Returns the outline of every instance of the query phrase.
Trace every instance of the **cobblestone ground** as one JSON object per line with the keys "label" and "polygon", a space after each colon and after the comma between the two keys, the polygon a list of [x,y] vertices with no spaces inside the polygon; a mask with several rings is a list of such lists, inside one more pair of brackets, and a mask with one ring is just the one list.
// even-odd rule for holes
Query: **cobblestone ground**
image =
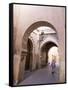
{"label": "cobblestone ground", "polygon": [[54,75],[51,73],[51,67],[49,66],[47,66],[41,69],[39,69],[33,72],[27,72],[27,74],[25,74],[25,79],[18,84],[21,85],[29,85],[34,84],[32,85],[37,84],[47,84],[56,83],[60,83],[58,82],[59,78],[59,71],[58,67],[56,67]]}

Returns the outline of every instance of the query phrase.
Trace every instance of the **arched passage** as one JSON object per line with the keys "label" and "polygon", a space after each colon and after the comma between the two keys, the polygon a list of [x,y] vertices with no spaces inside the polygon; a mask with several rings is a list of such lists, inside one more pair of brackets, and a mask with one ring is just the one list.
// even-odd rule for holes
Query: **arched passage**
{"label": "arched passage", "polygon": [[[40,27],[40,26],[47,26],[51,28],[56,31],[55,27],[50,23],[48,21],[39,21],[34,23],[27,28],[26,32],[24,33],[23,39],[22,39],[22,48],[27,49],[27,41],[28,41],[28,38],[31,32],[33,32],[34,30],[37,29],[38,27]],[[57,33],[57,32],[56,32]],[[25,41],[26,41],[26,42]],[[25,42],[25,43],[24,43]]]}
{"label": "arched passage", "polygon": [[42,61],[41,62],[42,66],[44,66],[48,64],[48,52],[51,48],[55,46],[56,47],[58,47],[54,42],[50,41],[46,42],[48,43],[43,44],[43,46],[41,48],[41,57]]}
{"label": "arched passage", "polygon": [[[34,30],[37,29],[38,27],[45,26],[52,28],[53,30],[55,30],[56,33],[57,34],[55,27],[51,24],[49,22],[46,21],[39,21],[32,24],[32,25],[29,26],[25,32],[23,38],[22,38],[22,57],[25,57],[26,56],[26,59],[24,58],[23,62],[24,62],[24,66],[22,62],[22,66],[23,66],[23,71],[20,65],[19,72],[20,72],[20,70],[22,70],[22,72],[20,74],[21,77],[20,77],[20,80],[21,80],[21,78],[23,78],[24,77],[24,72],[25,72],[25,70],[29,69],[29,68],[31,65],[28,64],[32,64],[30,63],[31,62],[30,59],[31,57],[30,56],[32,56],[32,55],[29,55],[32,49],[32,44],[31,44],[31,41],[29,40],[28,39],[31,33],[32,33]],[[50,42],[48,44],[46,44],[46,47],[48,46],[48,48],[45,48],[47,53],[50,47],[52,47],[54,44],[52,45],[52,43],[51,44],[49,44]],[[39,60],[37,59],[38,60],[38,67],[40,67],[40,64],[39,63],[40,63]],[[26,55],[23,54],[26,53]],[[22,72],[23,72],[23,75],[22,75]],[[28,61],[28,59],[30,60]],[[46,62],[47,63],[47,61]],[[43,46],[44,47],[44,46]],[[24,51],[23,51],[24,50]],[[29,53],[29,54],[28,54]],[[39,53],[38,53],[39,54]],[[38,56],[39,56],[39,55]],[[21,62],[20,62],[21,63]],[[24,68],[25,67],[25,68]]]}

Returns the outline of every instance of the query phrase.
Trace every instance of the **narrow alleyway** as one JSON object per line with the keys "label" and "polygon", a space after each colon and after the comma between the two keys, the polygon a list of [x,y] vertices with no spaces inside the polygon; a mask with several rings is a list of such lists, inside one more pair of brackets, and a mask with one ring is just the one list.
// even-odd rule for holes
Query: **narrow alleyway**
{"label": "narrow alleyway", "polygon": [[58,67],[56,67],[56,71],[54,75],[52,75],[51,71],[51,67],[49,66],[47,66],[41,69],[39,69],[33,72],[28,72],[25,77],[25,79],[18,84],[21,85],[29,85],[34,84],[32,85],[37,84],[42,84],[55,83],[59,83],[58,79],[59,81],[59,72]]}

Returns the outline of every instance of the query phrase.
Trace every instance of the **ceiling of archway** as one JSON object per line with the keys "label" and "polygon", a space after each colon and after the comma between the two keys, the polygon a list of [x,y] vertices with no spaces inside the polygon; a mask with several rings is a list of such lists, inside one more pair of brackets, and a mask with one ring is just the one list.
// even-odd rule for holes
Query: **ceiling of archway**
{"label": "ceiling of archway", "polygon": [[42,33],[43,32],[45,33],[43,34],[55,33],[56,33],[56,31],[49,27],[44,26],[40,26],[42,27],[39,27],[32,32],[31,34],[37,34],[37,35]]}
{"label": "ceiling of archway", "polygon": [[29,37],[33,37],[31,38],[36,37],[36,40],[39,40],[39,36],[43,31],[44,35],[49,34],[47,35],[54,33],[52,34],[56,33],[56,31],[49,27],[45,26],[41,26],[37,28],[36,28],[30,35]]}
{"label": "ceiling of archway", "polygon": [[51,47],[56,46],[56,47],[58,46],[54,43],[52,42],[48,42],[46,43],[45,43],[41,49],[44,50],[49,50]]}

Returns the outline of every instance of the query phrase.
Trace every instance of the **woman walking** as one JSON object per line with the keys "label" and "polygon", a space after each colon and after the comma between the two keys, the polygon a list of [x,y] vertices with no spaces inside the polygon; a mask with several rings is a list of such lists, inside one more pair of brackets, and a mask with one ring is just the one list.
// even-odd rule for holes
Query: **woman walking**
{"label": "woman walking", "polygon": [[53,75],[55,73],[56,63],[55,57],[52,61],[51,65],[52,73]]}

